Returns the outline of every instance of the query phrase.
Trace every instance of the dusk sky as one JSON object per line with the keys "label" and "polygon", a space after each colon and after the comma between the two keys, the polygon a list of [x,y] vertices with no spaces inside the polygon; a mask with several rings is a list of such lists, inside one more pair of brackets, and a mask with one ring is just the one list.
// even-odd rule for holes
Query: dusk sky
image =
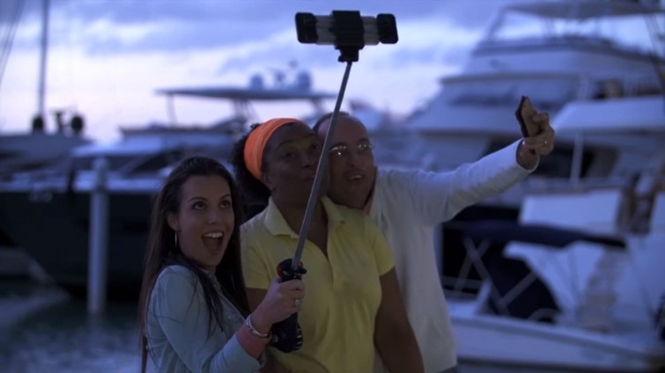
{"label": "dusk sky", "polygon": [[[301,45],[296,39],[294,13],[304,11],[326,16],[334,9],[360,10],[365,16],[392,12],[397,18],[399,41],[396,45],[369,46],[361,51],[360,60],[353,68],[346,98],[365,100],[379,108],[405,114],[435,94],[440,76],[457,72],[474,43],[479,40],[493,12],[511,0],[475,0],[461,1],[411,0],[395,1],[293,0],[289,1],[209,0],[51,0],[46,104],[48,109],[64,107],[75,108],[84,115],[87,123],[87,134],[96,139],[106,141],[118,138],[117,125],[140,126],[150,122],[167,120],[166,99],[154,93],[159,88],[208,85],[246,85],[253,73],[263,73],[267,79],[270,69],[284,68],[293,60],[312,73],[314,88],[334,92],[338,90],[344,67],[337,59],[338,53],[330,46]],[[41,0],[27,0],[0,85],[0,132],[26,131],[37,108],[37,98]],[[229,102],[178,98],[176,102],[177,117],[181,122],[207,124],[231,114],[231,106]],[[261,116],[306,114],[309,107],[301,105],[267,105],[258,103],[255,107]],[[5,43],[9,17],[19,0],[1,0],[0,5],[0,36]],[[326,105],[331,110],[335,102],[331,99]]]}

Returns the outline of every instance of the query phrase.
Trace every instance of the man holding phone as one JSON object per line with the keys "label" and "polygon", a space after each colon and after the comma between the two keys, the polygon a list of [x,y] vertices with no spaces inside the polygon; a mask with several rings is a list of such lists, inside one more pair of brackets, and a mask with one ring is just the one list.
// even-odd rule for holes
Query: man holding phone
{"label": "man holding phone", "polygon": [[[473,163],[462,165],[450,172],[439,173],[416,170],[389,170],[375,167],[369,135],[363,124],[348,113],[340,113],[336,120],[329,162],[330,181],[328,195],[334,202],[352,208],[363,209],[381,229],[393,250],[396,269],[409,319],[417,338],[428,373],[457,373],[457,364],[455,340],[438,272],[433,241],[434,228],[451,219],[465,208],[506,190],[529,175],[538,165],[540,156],[549,154],[553,150],[554,136],[547,113],[539,113],[523,99],[516,113],[521,124],[534,133]],[[324,140],[332,114],[326,114],[317,121],[313,129]]]}

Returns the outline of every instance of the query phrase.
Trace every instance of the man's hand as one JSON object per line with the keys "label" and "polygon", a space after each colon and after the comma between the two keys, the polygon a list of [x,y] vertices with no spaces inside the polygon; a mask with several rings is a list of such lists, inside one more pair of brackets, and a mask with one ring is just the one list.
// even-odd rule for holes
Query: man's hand
{"label": "man's hand", "polygon": [[533,170],[537,165],[541,155],[547,155],[553,150],[555,133],[549,122],[549,113],[537,113],[532,116],[531,120],[539,126],[540,130],[538,135],[524,138],[517,148],[517,163],[522,167],[528,170]]}

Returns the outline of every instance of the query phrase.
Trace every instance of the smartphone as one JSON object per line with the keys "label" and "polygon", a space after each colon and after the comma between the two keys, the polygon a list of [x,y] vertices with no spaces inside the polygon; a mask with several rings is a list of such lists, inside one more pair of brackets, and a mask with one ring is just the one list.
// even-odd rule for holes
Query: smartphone
{"label": "smartphone", "polygon": [[362,16],[359,11],[333,11],[327,16],[317,16],[311,13],[298,12],[295,17],[297,37],[299,42],[304,44],[333,45],[340,47],[348,46],[361,48],[366,45],[389,44],[397,44],[398,36],[395,17],[393,14],[379,14],[375,17],[371,16]]}
{"label": "smartphone", "polygon": [[537,112],[533,107],[531,100],[526,96],[522,96],[518,106],[515,113],[517,119],[520,125],[523,137],[531,137],[539,134],[540,130],[539,126],[532,120],[533,115],[537,113]]}

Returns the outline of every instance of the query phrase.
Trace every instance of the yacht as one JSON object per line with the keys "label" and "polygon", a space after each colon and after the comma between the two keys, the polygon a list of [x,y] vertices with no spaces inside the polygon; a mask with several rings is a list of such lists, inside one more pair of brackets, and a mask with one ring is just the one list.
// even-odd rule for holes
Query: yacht
{"label": "yacht", "polygon": [[[462,293],[461,285],[447,294],[450,316],[458,339],[460,361],[500,365],[581,371],[618,372],[647,372],[665,368],[665,174],[665,100],[661,97],[641,96],[602,101],[580,101],[567,104],[554,119],[553,124],[558,134],[570,134],[577,139],[570,168],[574,170],[569,180],[534,185],[524,197],[517,221],[479,221],[462,228],[464,249],[470,254],[460,269],[467,274],[472,267],[480,274],[479,292],[472,296]],[[595,146],[586,140],[600,134],[622,138],[621,144],[602,144],[606,148],[621,146],[623,153],[629,152],[634,156],[636,175],[581,177],[584,149]]]}
{"label": "yacht", "polygon": [[[462,363],[583,371],[621,372],[657,370],[665,365],[661,295],[665,295],[665,279],[662,272],[664,238],[661,233],[662,191],[644,195],[638,191],[647,181],[662,180],[662,152],[665,147],[665,65],[660,28],[665,11],[658,1],[583,0],[579,1],[547,1],[508,5],[497,12],[484,38],[477,44],[460,74],[442,79],[442,88],[427,107],[413,115],[410,125],[428,145],[420,152],[430,170],[449,170],[501,148],[521,137],[514,113],[521,95],[529,96],[537,109],[549,112],[557,134],[555,152],[542,159],[538,169],[527,179],[502,194],[467,209],[443,226],[438,240],[442,248],[442,278]],[[628,44],[617,31],[628,25],[635,31],[641,24],[649,49]]]}
{"label": "yacht", "polygon": [[[506,5],[497,11],[480,41],[475,45],[459,74],[442,78],[440,91],[424,107],[411,114],[406,126],[416,134],[418,147],[416,153],[423,169],[438,171],[451,170],[464,163],[472,162],[512,143],[522,136],[514,112],[523,94],[530,97],[536,109],[548,112],[553,119],[568,103],[580,101],[602,101],[620,97],[662,97],[665,78],[665,61],[662,48],[663,34],[659,31],[665,14],[662,5],[654,1],[595,0],[518,2]],[[568,179],[572,171],[575,138],[572,134],[557,133],[555,151],[541,159],[538,169],[524,181],[503,193],[464,210],[451,221],[443,224],[436,239],[441,249],[439,263],[445,289],[451,290],[459,275],[459,268],[467,257],[458,226],[481,219],[503,219],[516,221],[523,198],[530,185]],[[621,137],[598,133],[586,139],[587,146],[582,155],[579,178],[620,177],[638,173],[634,166],[644,161],[644,155],[625,154],[622,147],[608,148],[608,142],[621,145]],[[637,35],[645,37],[645,44],[638,38],[626,40],[616,31],[630,25]],[[472,284],[480,278],[474,269],[463,288],[473,293],[478,289]]]}
{"label": "yacht", "polygon": [[[48,24],[50,5],[48,0],[41,0],[42,9],[39,73],[37,96],[38,105],[37,110],[37,115],[31,120],[31,131],[0,132],[0,181],[5,181],[11,178],[14,173],[27,171],[41,168],[68,155],[69,151],[76,147],[93,142],[84,135],[85,120],[81,114],[69,108],[58,108],[52,111],[57,129],[56,131],[49,131],[45,100],[46,84],[46,74],[48,47]],[[17,5],[15,15],[8,20],[8,26],[12,31],[2,37],[2,43],[5,47],[0,54],[0,84],[4,74],[7,61],[11,53],[11,48],[20,19],[22,7]],[[15,245],[5,230],[0,227],[0,247],[14,247]]]}
{"label": "yacht", "polygon": [[[72,116],[70,124],[64,123],[62,111],[56,111],[56,118],[58,125],[57,132],[46,132],[40,119],[34,119],[32,131],[28,133],[9,133],[3,132],[0,136],[0,181],[9,181],[18,173],[22,173],[40,169],[49,166],[55,162],[65,159],[73,149],[80,146],[91,144],[92,140],[83,135],[84,122],[82,116],[76,114]],[[7,232],[0,226],[0,247],[15,247],[15,243]]]}

